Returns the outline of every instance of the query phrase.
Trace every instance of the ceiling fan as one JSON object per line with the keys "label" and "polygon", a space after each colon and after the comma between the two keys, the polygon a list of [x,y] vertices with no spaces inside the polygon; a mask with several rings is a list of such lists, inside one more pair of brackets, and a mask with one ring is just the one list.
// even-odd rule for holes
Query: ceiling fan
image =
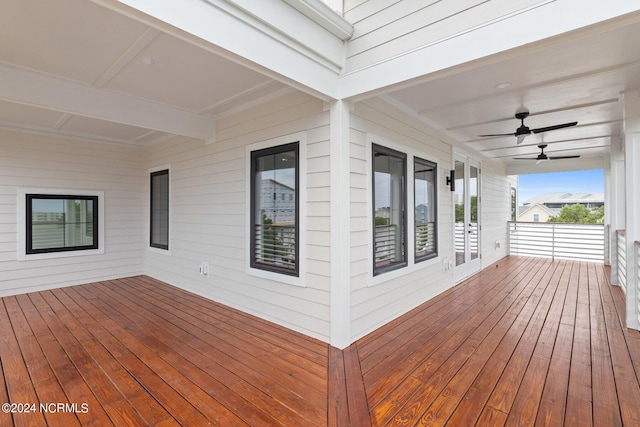
{"label": "ceiling fan", "polygon": [[524,119],[529,116],[530,112],[526,110],[522,110],[515,113],[515,118],[521,120],[521,126],[517,128],[514,133],[501,134],[497,134],[479,135],[481,137],[515,136],[516,136],[517,140],[517,144],[521,144],[526,137],[531,134],[535,134],[553,130],[560,129],[577,125],[577,122],[573,122],[555,125],[540,128],[532,129],[524,125]]}
{"label": "ceiling fan", "polygon": [[557,156],[549,157],[544,151],[548,144],[542,144],[537,147],[541,149],[541,153],[537,157],[523,158],[512,158],[515,160],[536,160],[536,165],[543,161],[548,160],[570,159],[575,158],[579,158],[579,155],[565,156]]}

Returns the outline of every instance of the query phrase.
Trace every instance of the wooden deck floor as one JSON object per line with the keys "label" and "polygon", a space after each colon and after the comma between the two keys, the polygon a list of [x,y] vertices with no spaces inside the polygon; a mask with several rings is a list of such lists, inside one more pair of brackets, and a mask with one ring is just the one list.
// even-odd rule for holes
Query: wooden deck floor
{"label": "wooden deck floor", "polygon": [[2,298],[0,308],[0,403],[12,402],[0,412],[0,426],[42,425],[59,426],[90,425],[102,426],[169,425],[336,426],[424,425],[479,426],[521,425],[640,426],[640,333],[624,329],[615,303],[622,300],[620,292],[608,285],[608,270],[599,264],[509,257],[340,351],[310,338],[143,276]]}

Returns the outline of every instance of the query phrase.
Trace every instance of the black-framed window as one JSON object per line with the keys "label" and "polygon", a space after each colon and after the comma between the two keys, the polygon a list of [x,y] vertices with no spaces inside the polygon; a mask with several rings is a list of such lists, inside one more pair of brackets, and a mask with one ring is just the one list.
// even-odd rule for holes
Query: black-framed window
{"label": "black-framed window", "polygon": [[415,262],[423,261],[437,256],[437,187],[436,183],[437,171],[437,167],[436,163],[415,157],[414,160],[414,205],[415,247]]}
{"label": "black-framed window", "polygon": [[406,166],[407,158],[406,154],[372,143],[373,173],[373,229],[374,275],[407,266],[407,219]]}
{"label": "black-framed window", "polygon": [[299,274],[299,142],[282,145],[251,152],[251,226],[250,235],[251,257],[250,267],[296,276]]}
{"label": "black-framed window", "polygon": [[168,250],[169,246],[169,169],[157,171],[150,174],[150,246],[156,248]]}
{"label": "black-framed window", "polygon": [[26,253],[31,254],[98,249],[98,196],[37,194],[26,194]]}

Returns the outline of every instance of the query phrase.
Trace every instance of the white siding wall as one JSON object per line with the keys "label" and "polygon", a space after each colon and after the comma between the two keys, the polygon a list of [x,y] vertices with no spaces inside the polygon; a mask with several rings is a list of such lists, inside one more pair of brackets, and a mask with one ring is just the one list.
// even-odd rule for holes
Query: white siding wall
{"label": "white siding wall", "polygon": [[347,72],[354,71],[425,46],[429,46],[461,33],[470,31],[491,21],[543,2],[539,0],[468,0],[446,1],[422,0],[399,0],[381,1],[345,0],[344,17],[355,26],[355,31],[348,45],[347,62]]}
{"label": "white siding wall", "polygon": [[[506,175],[506,169],[492,162],[484,161],[482,165],[481,220],[482,226],[482,264],[484,268],[508,254],[507,229],[507,222],[511,220],[511,187],[516,183]],[[500,247],[496,248],[496,241]]]}
{"label": "white siding wall", "polygon": [[[442,292],[454,284],[452,270],[445,269],[444,265],[453,258],[453,210],[451,193],[444,180],[452,166],[452,150],[457,143],[408,115],[379,100],[372,100],[357,104],[351,119],[351,232],[352,340],[358,338]],[[376,142],[407,153],[409,163],[413,155],[438,161],[438,258],[413,265],[413,248],[409,247],[409,267],[372,277],[371,188],[370,144],[372,135]],[[488,265],[507,255],[507,222],[510,218],[511,182],[502,167],[497,166],[487,158],[479,158],[482,162],[481,194],[482,198],[482,266]],[[495,247],[495,240],[500,241],[500,248]],[[412,186],[412,177],[408,176],[409,185]],[[409,234],[414,227],[409,223]],[[413,202],[409,199],[409,210]]]}
{"label": "white siding wall", "polygon": [[[448,140],[422,123],[378,100],[357,104],[351,118],[351,297],[352,340],[356,339],[440,293],[453,284],[452,271],[443,269],[443,259],[452,257],[452,198],[444,179],[444,172],[451,170],[452,147]],[[409,267],[372,277],[371,171],[370,160],[370,135],[375,135],[376,143],[405,152],[410,149],[407,161],[412,162],[411,154],[438,162],[438,236],[439,254],[437,258],[413,265],[413,248],[408,247]],[[414,227],[409,223],[409,234]],[[409,199],[409,210],[413,202]],[[409,177],[410,186],[413,180]]]}
{"label": "white siding wall", "polygon": [[[134,275],[142,273],[142,254],[144,230],[143,175],[140,170],[142,150],[75,140],[66,140],[23,133],[0,131],[0,295],[6,295]],[[18,241],[17,192],[19,188],[31,188],[104,191],[105,231],[105,254],[37,260],[18,261],[17,254]]]}
{"label": "white siding wall", "polygon": [[[146,251],[146,273],[193,292],[329,342],[330,320],[330,238],[329,167],[329,112],[323,110],[322,102],[300,93],[293,93],[218,121],[216,142],[208,145],[200,141],[179,138],[149,147],[147,154],[147,169],[170,164],[171,196],[171,226],[170,255],[159,254],[155,251]],[[307,257],[301,261],[304,274],[300,286],[258,277],[246,273],[248,236],[246,228],[249,212],[246,202],[247,145],[306,131],[306,158],[300,161],[300,174],[305,174],[306,188],[300,189],[305,196],[306,229],[300,231],[307,243],[301,250]],[[201,261],[210,262],[210,276],[205,277],[198,275],[198,266]]]}

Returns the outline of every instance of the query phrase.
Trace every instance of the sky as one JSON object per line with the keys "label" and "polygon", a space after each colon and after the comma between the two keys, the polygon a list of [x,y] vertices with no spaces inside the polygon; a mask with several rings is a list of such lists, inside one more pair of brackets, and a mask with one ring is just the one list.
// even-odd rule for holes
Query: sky
{"label": "sky", "polygon": [[593,193],[604,192],[604,169],[594,170],[533,174],[519,175],[519,203],[521,206],[524,201],[543,194],[555,192],[584,193]]}

